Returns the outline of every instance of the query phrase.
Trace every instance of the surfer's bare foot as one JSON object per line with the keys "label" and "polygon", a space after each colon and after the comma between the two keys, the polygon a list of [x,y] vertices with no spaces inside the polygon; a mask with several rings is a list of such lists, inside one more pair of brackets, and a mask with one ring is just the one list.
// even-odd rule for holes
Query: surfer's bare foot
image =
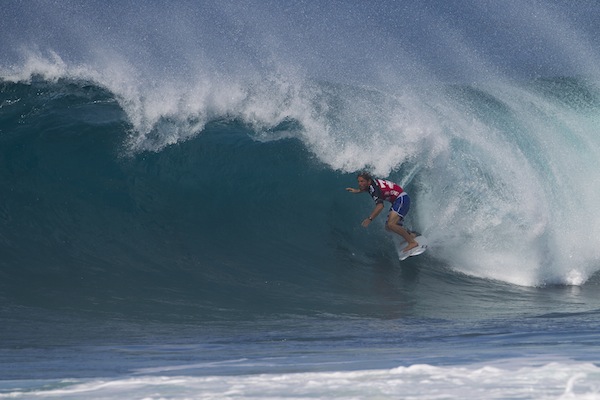
{"label": "surfer's bare foot", "polygon": [[403,252],[406,252],[412,250],[414,248],[418,247],[419,245],[416,241],[412,241],[414,242],[408,243],[408,244],[403,250]]}

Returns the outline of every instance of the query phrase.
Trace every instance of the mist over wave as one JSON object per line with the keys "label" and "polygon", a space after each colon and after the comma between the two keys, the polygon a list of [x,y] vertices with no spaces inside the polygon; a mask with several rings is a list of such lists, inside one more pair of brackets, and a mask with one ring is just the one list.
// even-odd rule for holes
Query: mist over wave
{"label": "mist over wave", "polygon": [[[238,117],[264,131],[290,119],[299,121],[304,130],[301,134],[313,151],[343,146],[343,155],[324,150],[320,157],[337,168],[352,170],[366,164],[373,165],[378,174],[386,174],[414,154],[409,145],[439,128],[439,121],[427,111],[429,103],[437,100],[446,83],[495,83],[511,85],[537,77],[586,76],[598,81],[600,60],[594,40],[599,34],[594,18],[599,6],[590,0],[571,7],[560,2],[482,2],[460,1],[442,5],[432,0],[409,5],[383,1],[368,4],[339,2],[289,2],[284,5],[271,1],[223,1],[132,4],[125,2],[51,2],[39,0],[25,3],[11,3],[3,9],[3,38],[0,49],[7,56],[0,65],[1,76],[12,81],[26,80],[37,73],[47,79],[67,78],[89,80],[114,93],[135,129],[129,144],[135,150],[157,150],[195,135],[210,120],[224,116]],[[374,103],[352,93],[323,90],[323,82],[362,87],[384,93]],[[371,150],[379,157],[355,160],[365,142],[382,142]],[[393,142],[394,146],[384,157],[378,155]],[[402,152],[398,146],[409,146]]]}
{"label": "mist over wave", "polygon": [[[12,188],[2,207],[5,275],[38,276],[40,284],[48,276],[40,272],[47,261],[57,270],[56,281],[71,287],[86,277],[81,291],[97,288],[94,279],[109,284],[119,298],[115,265],[128,266],[123,273],[131,277],[139,267],[140,286],[156,287],[161,276],[170,278],[159,290],[194,292],[199,281],[213,304],[228,299],[238,307],[247,294],[270,287],[265,304],[290,292],[305,300],[304,287],[311,285],[310,295],[337,285],[370,291],[358,283],[368,273],[361,266],[395,262],[389,237],[356,229],[370,202],[346,196],[342,188],[354,184],[353,172],[364,168],[405,185],[415,202],[408,223],[428,236],[433,244],[419,265],[435,265],[477,277],[527,286],[551,284],[582,285],[600,268],[600,215],[597,204],[600,140],[597,134],[600,106],[596,16],[599,5],[587,1],[571,7],[558,2],[457,2],[442,6],[435,1],[403,6],[392,2],[360,3],[188,2],[135,5],[120,2],[92,3],[32,1],[3,8],[0,74],[3,83],[0,107],[4,187]],[[340,288],[340,299],[351,294]],[[344,270],[345,280],[334,284]]]}

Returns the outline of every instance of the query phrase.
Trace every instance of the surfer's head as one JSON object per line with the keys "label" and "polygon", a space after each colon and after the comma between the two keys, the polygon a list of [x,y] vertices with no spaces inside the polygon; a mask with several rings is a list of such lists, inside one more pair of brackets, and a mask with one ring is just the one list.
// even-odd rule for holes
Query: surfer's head
{"label": "surfer's head", "polygon": [[359,187],[363,191],[367,189],[372,182],[373,179],[371,175],[367,172],[362,172],[358,174],[357,179]]}

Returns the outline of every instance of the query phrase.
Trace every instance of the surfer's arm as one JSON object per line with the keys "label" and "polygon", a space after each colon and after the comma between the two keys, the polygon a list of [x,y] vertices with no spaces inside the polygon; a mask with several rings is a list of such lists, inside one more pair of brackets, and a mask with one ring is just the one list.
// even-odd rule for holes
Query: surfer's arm
{"label": "surfer's arm", "polygon": [[362,227],[367,227],[372,221],[375,218],[380,214],[384,207],[384,205],[382,201],[381,203],[377,203],[374,209],[369,216],[362,223]]}
{"label": "surfer's arm", "polygon": [[359,189],[349,187],[345,189],[347,190],[346,191],[350,192],[351,193],[360,193],[364,191]]}

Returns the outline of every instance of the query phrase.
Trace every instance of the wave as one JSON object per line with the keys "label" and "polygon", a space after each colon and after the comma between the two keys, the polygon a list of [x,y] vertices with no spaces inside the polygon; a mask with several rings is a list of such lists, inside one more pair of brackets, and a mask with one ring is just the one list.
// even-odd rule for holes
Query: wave
{"label": "wave", "polygon": [[[324,304],[369,303],[374,290],[372,270],[397,265],[392,239],[379,229],[361,230],[357,223],[371,207],[368,199],[345,195],[343,188],[354,183],[354,173],[362,168],[397,181],[410,192],[414,204],[408,223],[428,236],[432,244],[426,255],[412,260],[431,280],[456,283],[456,274],[520,286],[583,285],[600,269],[599,231],[600,215],[596,206],[600,144],[596,133],[600,104],[597,55],[590,48],[593,26],[585,24],[586,9],[511,3],[497,14],[499,18],[535,12],[541,17],[530,33],[554,64],[540,57],[540,69],[528,69],[528,62],[496,63],[489,37],[478,42],[471,34],[482,5],[465,15],[460,27],[449,26],[442,10],[384,8],[339,10],[330,26],[342,39],[335,51],[327,41],[311,50],[301,44],[324,29],[322,19],[313,24],[287,16],[281,6],[259,1],[252,10],[230,3],[197,5],[185,2],[157,14],[154,4],[135,11],[128,5],[113,5],[82,28],[80,16],[93,15],[93,2],[62,15],[60,24],[50,27],[41,22],[6,35],[1,44],[8,57],[0,67],[0,99],[1,183],[7,194],[0,202],[2,271],[7,293],[26,302],[51,281],[57,301],[67,301],[61,289],[87,299],[89,308],[108,292],[116,304],[144,295],[157,307],[170,302],[213,308],[240,307],[249,296],[259,297],[255,308],[317,309]],[[436,22],[427,40],[446,38],[444,43],[456,53],[439,52],[435,63],[425,46],[417,50],[393,39],[397,33],[387,19],[369,31],[349,29],[344,22],[383,17],[382,11],[421,16],[406,34],[417,39],[420,24]],[[55,11],[41,1],[19,6],[6,29],[23,19],[38,20],[41,8],[51,22],[57,20]],[[289,35],[282,36],[251,23],[265,7],[281,21],[290,23]],[[304,5],[301,15],[317,17],[329,5]],[[548,26],[570,34],[560,44]],[[523,29],[522,18],[511,20],[516,33]],[[430,268],[449,272],[440,279]],[[156,17],[166,29],[155,32]],[[351,56],[339,49],[353,44]],[[578,17],[581,30],[569,25]],[[51,34],[36,35],[45,26]],[[375,38],[381,46],[368,48]],[[58,38],[71,40],[66,48]]]}
{"label": "wave", "polygon": [[[206,125],[197,137],[154,151],[132,151],[130,137],[137,134],[114,96],[102,88],[81,82],[43,82],[2,84],[3,187],[8,188],[2,209],[5,278],[21,278],[16,290],[26,284],[36,288],[51,280],[57,288],[88,292],[92,300],[107,288],[122,297],[124,286],[131,297],[139,290],[178,291],[240,296],[274,285],[273,298],[285,298],[291,292],[302,298],[308,284],[313,296],[343,274],[355,285],[368,273],[364,265],[396,264],[390,238],[374,231],[367,234],[356,226],[371,202],[344,195],[343,187],[354,183],[354,175],[327,164],[304,140],[289,133],[303,131],[302,120],[260,132],[242,119],[218,119]],[[567,78],[532,84],[528,99],[546,97],[544,115],[527,114],[529,125],[561,110],[563,121],[547,127],[539,138],[516,115],[516,111],[488,94],[470,87],[449,87],[447,96],[488,121],[487,126],[477,120],[467,129],[441,129],[438,148],[420,148],[420,156],[389,172],[413,194],[417,205],[409,221],[433,240],[426,265],[437,259],[441,265],[473,276],[530,286],[549,284],[582,285],[597,269],[598,254],[593,242],[583,240],[593,229],[595,214],[593,170],[598,146],[593,135],[593,119],[597,98],[584,83]],[[565,88],[572,90],[567,104],[546,94],[554,88],[564,97]],[[570,204],[564,193],[569,191],[565,183],[579,190],[577,201]],[[588,164],[568,169],[563,164],[588,158]],[[575,120],[578,130],[567,131],[565,121]],[[134,287],[118,282],[120,278],[139,282]],[[562,200],[557,211],[548,197]],[[341,303],[352,293],[341,293]],[[264,140],[271,134],[280,140]],[[580,189],[589,188],[589,198]]]}

